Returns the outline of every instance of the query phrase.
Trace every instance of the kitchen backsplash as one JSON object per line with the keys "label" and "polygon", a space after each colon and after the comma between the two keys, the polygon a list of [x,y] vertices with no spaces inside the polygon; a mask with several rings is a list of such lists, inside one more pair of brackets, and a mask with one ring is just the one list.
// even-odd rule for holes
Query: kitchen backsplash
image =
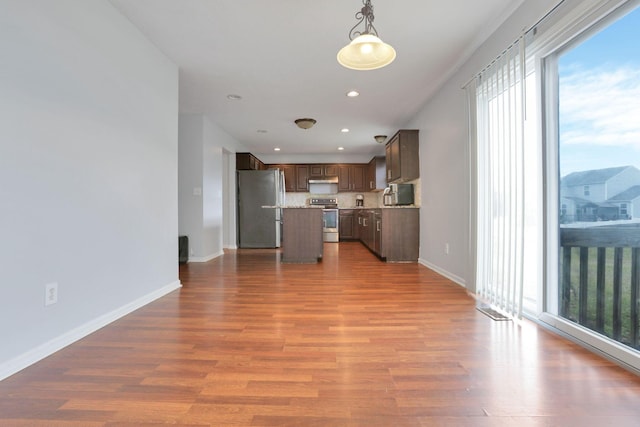
{"label": "kitchen backsplash", "polygon": [[[379,192],[363,192],[359,193],[353,192],[344,192],[336,194],[323,195],[297,192],[287,192],[285,199],[286,206],[300,206],[307,205],[308,198],[336,198],[338,203],[338,208],[351,208],[356,206],[356,195],[361,193],[364,197],[364,208],[375,208],[383,206],[383,192]],[[414,185],[414,201],[415,206],[421,206],[420,192],[420,179],[407,182]]]}

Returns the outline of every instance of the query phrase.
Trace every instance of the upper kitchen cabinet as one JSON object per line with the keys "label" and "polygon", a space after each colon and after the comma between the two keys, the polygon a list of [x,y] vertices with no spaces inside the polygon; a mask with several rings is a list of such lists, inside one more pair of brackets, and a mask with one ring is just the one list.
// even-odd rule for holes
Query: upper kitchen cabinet
{"label": "upper kitchen cabinet", "polygon": [[390,139],[385,148],[386,160],[386,174],[387,182],[394,183],[405,182],[419,178],[419,147],[418,130],[400,130]]}
{"label": "upper kitchen cabinet", "polygon": [[320,179],[338,177],[338,166],[334,164],[313,164],[309,166],[309,179]]}
{"label": "upper kitchen cabinet", "polygon": [[295,165],[291,164],[280,164],[278,165],[269,165],[269,169],[279,169],[284,172],[285,182],[285,192],[296,192],[297,177],[296,176],[296,169]]}
{"label": "upper kitchen cabinet", "polygon": [[352,164],[350,165],[338,165],[338,191],[345,192],[368,191],[367,178],[367,164]]}
{"label": "upper kitchen cabinet", "polygon": [[386,174],[386,160],[384,156],[376,156],[371,160],[367,166],[367,191],[376,191],[383,190],[387,187]]}
{"label": "upper kitchen cabinet", "polygon": [[308,179],[309,181],[309,165],[303,164],[295,165],[296,177],[296,192],[308,192],[309,188]]}
{"label": "upper kitchen cabinet", "polygon": [[236,153],[236,170],[263,170],[267,169],[265,164],[252,154],[250,153]]}

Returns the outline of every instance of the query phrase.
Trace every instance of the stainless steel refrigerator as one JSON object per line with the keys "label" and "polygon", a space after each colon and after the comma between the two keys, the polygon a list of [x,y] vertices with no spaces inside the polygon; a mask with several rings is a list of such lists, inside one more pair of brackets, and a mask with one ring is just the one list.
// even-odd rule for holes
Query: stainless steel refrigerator
{"label": "stainless steel refrigerator", "polygon": [[281,239],[281,217],[282,212],[280,208],[263,208],[263,206],[283,206],[285,194],[284,175],[282,171],[276,169],[259,171],[245,170],[237,171],[238,229],[238,247],[243,248],[271,248],[280,247]]}

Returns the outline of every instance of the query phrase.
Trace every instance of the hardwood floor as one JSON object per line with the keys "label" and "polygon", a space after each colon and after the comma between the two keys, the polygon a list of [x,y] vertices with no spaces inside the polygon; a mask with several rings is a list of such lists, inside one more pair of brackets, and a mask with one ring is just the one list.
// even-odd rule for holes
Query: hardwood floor
{"label": "hardwood floor", "polygon": [[530,323],[496,322],[475,310],[475,304],[464,289],[418,264],[386,264],[378,261],[358,243],[326,244],[323,262],[315,265],[279,264],[277,250],[237,250],[207,263],[181,266],[183,288],[135,312],[0,383],[0,426],[154,426],[168,424],[187,426],[565,426],[637,426],[640,419],[640,377]]}

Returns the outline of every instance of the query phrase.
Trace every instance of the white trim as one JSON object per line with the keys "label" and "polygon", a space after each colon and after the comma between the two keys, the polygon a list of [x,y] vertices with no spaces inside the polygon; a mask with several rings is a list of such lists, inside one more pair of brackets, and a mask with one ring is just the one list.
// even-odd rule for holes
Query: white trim
{"label": "white trim", "polygon": [[113,311],[100,316],[90,321],[32,349],[4,363],[0,364],[0,381],[45,358],[71,344],[85,337],[107,325],[156,300],[183,286],[178,280],[133,301]]}
{"label": "white trim", "polygon": [[539,324],[565,337],[569,337],[574,342],[589,350],[605,357],[620,365],[637,373],[640,373],[640,359],[637,352],[621,344],[600,335],[588,329],[557,316],[547,313],[541,313],[537,319]]}
{"label": "white trim", "polygon": [[436,266],[421,258],[419,258],[418,263],[432,270],[448,279],[465,288],[466,288],[466,283],[465,279]]}
{"label": "white trim", "polygon": [[203,257],[189,257],[188,262],[191,263],[204,263],[212,260],[225,254],[224,253],[223,251],[218,252],[218,253],[210,255]]}

